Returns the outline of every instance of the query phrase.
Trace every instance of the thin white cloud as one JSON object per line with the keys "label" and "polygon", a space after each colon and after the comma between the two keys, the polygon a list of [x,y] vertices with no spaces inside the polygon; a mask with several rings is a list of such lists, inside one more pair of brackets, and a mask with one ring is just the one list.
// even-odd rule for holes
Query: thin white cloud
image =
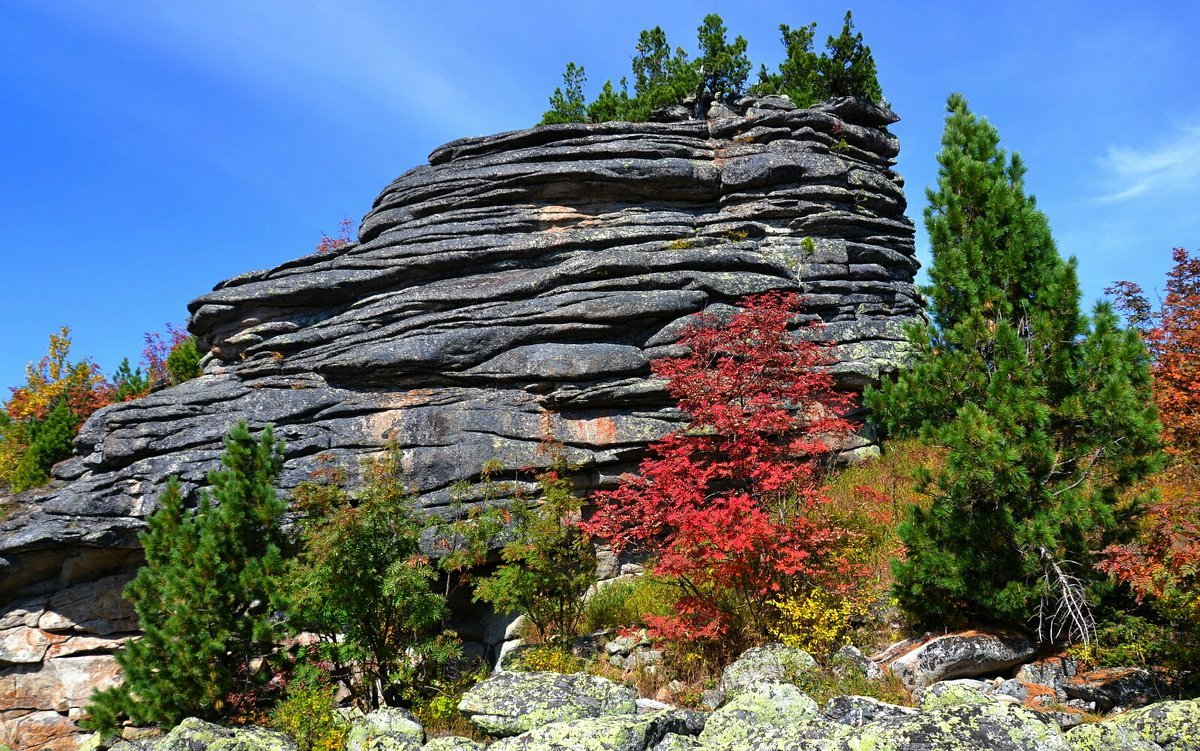
{"label": "thin white cloud", "polygon": [[1139,197],[1200,189],[1200,125],[1180,128],[1172,139],[1153,148],[1142,150],[1126,147],[1110,146],[1105,156],[1098,161],[1105,174],[1105,182],[1112,186],[1108,192],[1098,197],[1098,201],[1105,203],[1120,202]]}

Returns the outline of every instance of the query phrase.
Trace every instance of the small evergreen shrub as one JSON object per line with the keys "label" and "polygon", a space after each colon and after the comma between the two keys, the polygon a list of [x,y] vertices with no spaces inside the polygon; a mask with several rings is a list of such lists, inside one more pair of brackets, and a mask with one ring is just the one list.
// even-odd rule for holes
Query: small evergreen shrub
{"label": "small evergreen shrub", "polygon": [[801,108],[833,97],[854,96],[880,102],[882,94],[870,48],[863,43],[862,33],[855,33],[852,17],[848,10],[840,35],[827,38],[826,50],[818,55],[813,51],[816,23],[794,29],[782,24],[780,30],[786,57],[775,73],[761,65],[756,83],[747,86],[752,65],[747,54],[747,41],[739,35],[729,42],[726,28],[719,14],[706,15],[697,30],[698,54],[692,59],[683,48],[671,48],[661,27],[641,31],[632,60],[632,94],[629,79],[622,77],[616,86],[611,79],[604,83],[596,99],[589,103],[585,95],[586,75],[583,66],[568,62],[561,87],[556,88],[549,99],[550,107],[538,125],[615,121],[645,122],[659,108],[694,100],[694,114],[702,117],[711,101],[730,101],[747,92],[755,95],[784,94]]}
{"label": "small evergreen shrub", "polygon": [[413,492],[402,483],[400,450],[392,447],[382,456],[364,463],[365,484],[354,499],[341,485],[342,474],[335,470],[323,472],[317,480],[298,487],[293,494],[301,517],[298,526],[300,550],[289,566],[285,588],[290,604],[289,615],[294,629],[313,631],[321,635],[321,655],[334,665],[334,675],[346,686],[362,709],[413,704],[434,690],[442,668],[461,653],[457,637],[443,629],[448,613],[444,595],[433,590],[438,573],[420,550],[424,518],[416,512]]}
{"label": "small evergreen shrub", "polygon": [[142,638],[128,642],[115,656],[125,675],[121,685],[93,694],[83,727],[111,734],[125,718],[137,724],[172,726],[188,716],[216,719],[224,716],[231,697],[254,690],[266,681],[265,670],[252,668],[257,659],[270,654],[281,632],[272,615],[283,567],[281,552],[285,543],[280,524],[285,507],[273,488],[283,462],[283,447],[268,425],[255,439],[244,422],[234,427],[226,438],[221,470],[209,472],[209,487],[196,510],[185,509],[183,488],[173,479],[159,500],[160,509],[147,519],[147,529],[140,537],[147,561],[125,591],[138,614]]}

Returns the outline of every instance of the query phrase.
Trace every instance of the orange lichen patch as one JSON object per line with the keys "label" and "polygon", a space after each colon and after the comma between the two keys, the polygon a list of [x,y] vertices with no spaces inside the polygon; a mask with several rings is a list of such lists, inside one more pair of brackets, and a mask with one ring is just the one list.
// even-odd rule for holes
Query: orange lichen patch
{"label": "orange lichen patch", "polygon": [[596,446],[609,445],[616,443],[618,434],[618,426],[612,417],[606,416],[587,420],[564,420],[564,427],[569,436],[570,441]]}
{"label": "orange lichen patch", "polygon": [[1037,709],[1044,707],[1048,704],[1058,703],[1058,694],[1054,688],[1041,684],[1024,682],[1020,682],[1021,686],[1026,690],[1027,694],[1026,699],[1022,702],[1024,706]]}
{"label": "orange lichen patch", "polygon": [[561,232],[576,226],[590,218],[573,207],[558,205],[543,206],[538,210],[536,218],[539,224],[538,231]]}
{"label": "orange lichen patch", "polygon": [[1100,668],[1070,678],[1067,682],[1076,685],[1084,685],[1088,686],[1103,685],[1126,677],[1136,672],[1137,668]]}

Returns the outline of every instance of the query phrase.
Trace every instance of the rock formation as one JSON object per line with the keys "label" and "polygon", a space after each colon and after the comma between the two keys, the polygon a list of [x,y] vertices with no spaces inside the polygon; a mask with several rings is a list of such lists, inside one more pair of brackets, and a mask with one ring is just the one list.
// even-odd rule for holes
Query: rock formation
{"label": "rock formation", "polygon": [[[76,439],[77,456],[55,467],[52,487],[17,498],[0,524],[0,721],[66,725],[84,698],[58,686],[46,695],[28,687],[66,672],[66,661],[94,660],[134,626],[116,594],[139,562],[136,535],[168,478],[176,474],[193,493],[216,462],[224,433],[240,418],[256,426],[273,422],[288,445],[283,487],[294,486],[327,460],[349,468],[391,441],[403,449],[408,474],[431,509],[448,509],[454,484],[475,478],[485,460],[498,459],[511,468],[543,465],[542,440],[559,440],[582,469],[577,481],[584,488],[603,486],[633,466],[647,442],[677,426],[680,417],[648,370],[649,360],[668,354],[691,313],[723,310],[744,294],[775,289],[802,289],[811,319],[828,323],[821,335],[841,343],[836,371],[847,388],[860,386],[896,363],[905,324],[921,314],[913,280],[917,265],[900,177],[891,170],[899,143],[885,128],[896,119],[889,111],[846,99],[798,110],[785,99],[765,97],[714,108],[707,120],[555,126],[454,141],[385,188],[360,226],[358,243],[229,279],[190,305],[190,328],[209,349],[202,378],[96,412]],[[111,677],[111,663],[90,673],[92,685]]]}

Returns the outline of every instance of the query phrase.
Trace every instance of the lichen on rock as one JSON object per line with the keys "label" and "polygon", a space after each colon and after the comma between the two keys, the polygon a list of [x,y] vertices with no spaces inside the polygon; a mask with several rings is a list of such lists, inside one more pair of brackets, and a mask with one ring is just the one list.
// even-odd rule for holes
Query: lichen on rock
{"label": "lichen on rock", "polygon": [[581,673],[567,675],[549,672],[500,672],[477,684],[464,694],[458,708],[475,727],[490,735],[499,737],[512,736],[555,723],[581,719],[620,715],[634,715],[636,711],[636,692],[631,688],[600,677]]}

